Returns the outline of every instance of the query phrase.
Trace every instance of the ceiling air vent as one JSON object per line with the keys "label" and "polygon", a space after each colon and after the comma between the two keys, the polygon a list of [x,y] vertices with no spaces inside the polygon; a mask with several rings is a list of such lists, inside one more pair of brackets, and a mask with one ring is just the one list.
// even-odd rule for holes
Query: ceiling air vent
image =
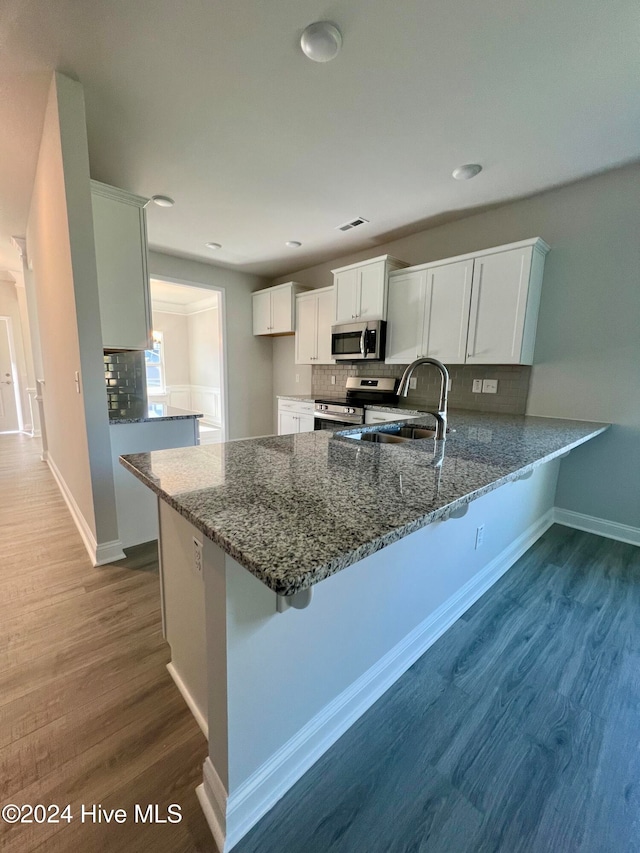
{"label": "ceiling air vent", "polygon": [[350,230],[361,225],[369,222],[370,221],[362,217],[358,217],[341,225],[335,229],[345,232]]}

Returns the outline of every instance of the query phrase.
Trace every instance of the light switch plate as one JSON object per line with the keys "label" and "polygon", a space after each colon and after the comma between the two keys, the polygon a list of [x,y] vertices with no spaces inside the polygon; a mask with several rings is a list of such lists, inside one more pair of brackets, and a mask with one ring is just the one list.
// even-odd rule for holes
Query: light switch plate
{"label": "light switch plate", "polygon": [[487,393],[496,394],[498,387],[498,380],[489,379],[485,379],[482,383],[482,393]]}
{"label": "light switch plate", "polygon": [[409,381],[409,386],[410,390],[415,390],[417,387],[417,377],[411,377]]}

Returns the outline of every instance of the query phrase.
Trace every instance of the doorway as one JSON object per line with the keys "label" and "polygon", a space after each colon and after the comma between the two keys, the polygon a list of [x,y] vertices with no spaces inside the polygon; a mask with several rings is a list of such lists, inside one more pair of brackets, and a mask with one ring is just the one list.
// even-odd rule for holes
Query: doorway
{"label": "doorway", "polygon": [[18,374],[14,341],[12,322],[10,317],[2,316],[0,320],[0,433],[12,433],[22,431],[23,427],[23,419],[19,391]]}
{"label": "doorway", "polygon": [[176,408],[202,412],[204,416],[200,421],[200,444],[224,442],[226,433],[226,409],[224,379],[224,315],[223,291],[195,284],[152,278],[150,282],[153,325],[153,349],[146,352],[147,391],[150,405],[154,403],[165,403]]}

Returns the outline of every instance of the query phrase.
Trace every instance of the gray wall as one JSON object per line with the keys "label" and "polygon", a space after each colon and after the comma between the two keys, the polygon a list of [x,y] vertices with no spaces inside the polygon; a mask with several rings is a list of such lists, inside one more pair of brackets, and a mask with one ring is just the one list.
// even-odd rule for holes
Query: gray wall
{"label": "gray wall", "polygon": [[186,282],[222,288],[225,294],[226,324],[225,334],[227,385],[227,402],[230,439],[269,434],[273,433],[272,414],[273,399],[272,354],[271,340],[252,336],[252,305],[251,292],[266,286],[266,282],[258,277],[221,267],[158,252],[153,250],[149,256],[150,275]]}
{"label": "gray wall", "polygon": [[331,268],[387,252],[413,265],[539,235],[552,246],[546,264],[528,407],[528,414],[611,422],[615,425],[608,433],[574,452],[563,462],[557,495],[557,506],[636,527],[640,526],[640,242],[637,235],[640,222],[640,164],[634,164],[517,202],[350,255],[282,277],[315,287],[332,284]]}

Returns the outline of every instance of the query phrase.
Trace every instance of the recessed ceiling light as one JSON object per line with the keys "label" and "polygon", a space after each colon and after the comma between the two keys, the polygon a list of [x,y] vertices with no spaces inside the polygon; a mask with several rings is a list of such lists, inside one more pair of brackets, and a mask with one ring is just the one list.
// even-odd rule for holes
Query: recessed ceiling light
{"label": "recessed ceiling light", "polygon": [[325,21],[311,23],[303,32],[300,40],[301,48],[307,57],[316,62],[327,62],[335,58],[340,50],[342,43],[342,36],[338,28],[332,23]]}
{"label": "recessed ceiling light", "polygon": [[222,248],[222,244],[215,242],[208,242],[204,245],[208,248],[214,250],[218,250]]}
{"label": "recessed ceiling light", "polygon": [[295,241],[288,241],[286,242],[286,246],[290,248],[297,248],[302,246],[301,242],[297,241],[293,240]]}
{"label": "recessed ceiling light", "polygon": [[457,180],[468,180],[479,174],[482,170],[482,166],[478,164],[465,164],[455,169],[452,173],[452,177]]}
{"label": "recessed ceiling light", "polygon": [[156,205],[162,207],[166,208],[174,206],[175,203],[173,199],[167,196],[161,195],[154,195],[151,199]]}

